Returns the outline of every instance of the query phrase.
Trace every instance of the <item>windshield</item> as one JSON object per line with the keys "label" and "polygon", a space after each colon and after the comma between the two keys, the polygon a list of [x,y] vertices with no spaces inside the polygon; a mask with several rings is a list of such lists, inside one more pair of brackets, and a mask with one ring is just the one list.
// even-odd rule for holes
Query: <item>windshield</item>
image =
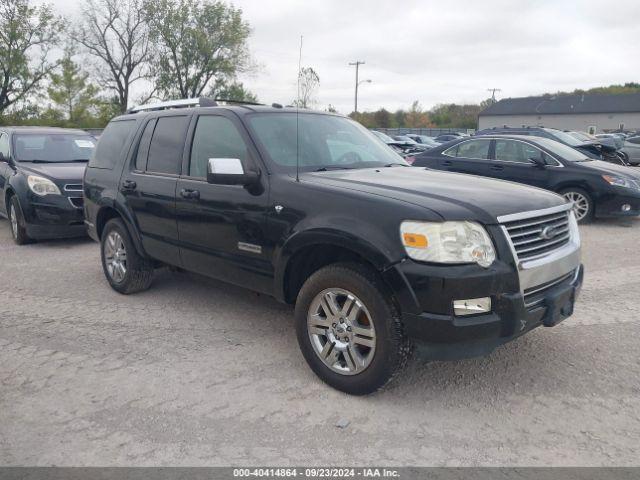
{"label": "windshield", "polygon": [[557,130],[549,130],[547,131],[561,142],[571,146],[577,146],[582,144],[585,142],[579,140],[568,133]]}
{"label": "windshield", "polygon": [[88,161],[95,146],[95,141],[92,136],[77,134],[68,134],[52,133],[50,134],[18,134],[14,136],[14,156],[15,160],[23,162],[43,162],[50,163],[80,161]]}
{"label": "windshield", "polygon": [[382,132],[374,130],[370,130],[370,132],[374,134],[377,137],[386,143],[392,143],[395,141],[391,137]]}
{"label": "windshield", "polygon": [[[376,139],[370,132],[359,124],[347,118],[329,115],[304,113],[251,114],[248,122],[257,139],[267,153],[274,165],[281,171],[294,172],[298,158],[301,171],[379,167],[394,164],[408,165],[399,155]],[[298,131],[299,142],[296,141],[296,131]]]}
{"label": "windshield", "polygon": [[417,142],[413,139],[409,137],[405,136],[395,136],[396,140],[406,142],[404,143],[417,144]]}
{"label": "windshield", "polygon": [[583,153],[569,146],[554,140],[547,138],[540,137],[535,139],[539,144],[547,149],[552,153],[567,161],[576,162],[592,160]]}

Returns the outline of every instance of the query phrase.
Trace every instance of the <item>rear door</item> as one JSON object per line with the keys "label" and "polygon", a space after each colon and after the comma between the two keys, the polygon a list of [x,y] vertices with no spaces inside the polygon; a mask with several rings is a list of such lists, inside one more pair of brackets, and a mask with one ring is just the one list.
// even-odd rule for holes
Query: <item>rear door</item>
{"label": "rear door", "polygon": [[143,245],[148,254],[169,264],[180,265],[176,211],[176,189],[178,178],[181,172],[185,140],[191,114],[164,115],[148,120],[143,128],[136,152],[132,159],[130,167],[123,172],[120,188],[136,221],[142,240]]}
{"label": "rear door", "polygon": [[272,294],[273,284],[273,267],[265,247],[266,212],[268,203],[268,177],[262,168],[261,186],[248,188],[241,185],[228,185],[210,184],[206,182],[208,160],[212,158],[240,158],[245,171],[260,171],[259,157],[247,133],[235,114],[228,112],[199,114],[192,127],[191,144],[184,168],[184,174],[177,182],[177,213],[182,262],[185,268],[243,286],[251,285],[253,289]]}
{"label": "rear door", "polygon": [[[490,161],[489,171],[491,176],[495,178],[517,182],[543,188],[549,188],[550,176],[553,169],[550,163],[558,164],[544,152],[535,146],[525,141],[509,139],[496,139],[493,151],[493,157]],[[541,167],[534,162],[534,159],[549,165],[546,167]]]}
{"label": "rear door", "polygon": [[491,150],[491,139],[482,138],[467,140],[456,144],[443,152],[439,161],[439,169],[454,172],[485,176],[489,176],[489,162]]}

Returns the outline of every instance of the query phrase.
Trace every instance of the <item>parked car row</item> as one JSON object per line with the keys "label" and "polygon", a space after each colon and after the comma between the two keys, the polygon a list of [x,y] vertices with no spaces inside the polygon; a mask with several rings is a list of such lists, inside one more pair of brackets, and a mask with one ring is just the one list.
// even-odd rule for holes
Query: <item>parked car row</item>
{"label": "parked car row", "polygon": [[[156,268],[169,265],[242,286],[295,306],[295,333],[303,355],[312,370],[329,385],[352,394],[367,394],[383,386],[406,365],[415,344],[423,344],[432,359],[448,359],[482,355],[540,326],[552,327],[571,315],[583,281],[578,223],[594,216],[640,214],[640,177],[631,169],[592,159],[586,152],[552,139],[533,135],[487,133],[471,137],[461,135],[435,148],[424,138],[394,138],[370,132],[351,119],[334,114],[252,105],[218,105],[210,99],[144,105],[110,121],[95,147],[93,137],[74,131],[5,129],[0,137],[3,164],[1,213],[8,215],[16,243],[21,243],[48,231],[35,228],[44,224],[56,237],[83,220],[89,235],[100,244],[100,261],[109,286],[124,295],[150,288]],[[398,153],[415,159],[412,167]]]}

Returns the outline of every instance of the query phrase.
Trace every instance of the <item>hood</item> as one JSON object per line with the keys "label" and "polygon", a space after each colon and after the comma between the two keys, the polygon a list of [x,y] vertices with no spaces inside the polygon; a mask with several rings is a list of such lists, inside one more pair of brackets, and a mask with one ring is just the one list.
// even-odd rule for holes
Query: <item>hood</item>
{"label": "hood", "polygon": [[390,167],[386,168],[342,170],[304,174],[304,179],[311,182],[325,184],[395,199],[423,207],[434,212],[446,220],[476,220],[486,224],[495,224],[499,216],[554,207],[566,203],[562,197],[548,191],[519,184],[470,175],[437,171],[416,167]]}
{"label": "hood", "polygon": [[629,177],[635,180],[640,180],[640,171],[637,171],[637,167],[631,167],[620,165],[598,160],[592,160],[594,161],[579,162],[576,164],[595,172],[593,173],[609,174]]}
{"label": "hood", "polygon": [[69,183],[82,183],[84,174],[87,164],[78,162],[70,163],[59,162],[57,163],[42,163],[22,162],[18,164],[19,169],[28,174],[34,174],[43,176],[53,180],[57,180]]}
{"label": "hood", "polygon": [[585,142],[579,145],[577,145],[573,148],[584,149],[588,149],[593,151],[597,150],[601,150],[607,152],[612,152],[617,150],[617,147],[614,145],[604,143],[600,141],[588,141],[590,142]]}

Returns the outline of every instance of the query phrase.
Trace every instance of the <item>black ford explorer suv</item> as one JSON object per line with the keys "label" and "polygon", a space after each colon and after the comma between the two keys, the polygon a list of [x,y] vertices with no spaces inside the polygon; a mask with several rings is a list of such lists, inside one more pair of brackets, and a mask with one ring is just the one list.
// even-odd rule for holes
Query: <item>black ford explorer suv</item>
{"label": "black ford explorer suv", "polygon": [[95,138],[86,132],[79,130],[37,127],[0,127],[0,215],[9,218],[14,241],[21,245],[33,240],[82,236],[86,235],[83,212],[82,180],[87,163],[95,145]]}
{"label": "black ford explorer suv", "polygon": [[155,267],[171,265],[243,286],[294,305],[297,336],[303,355],[315,373],[331,386],[352,394],[367,394],[384,385],[405,365],[415,342],[424,343],[435,359],[481,355],[541,325],[551,327],[571,315],[583,278],[578,227],[569,202],[552,192],[486,178],[412,168],[358,123],[338,115],[259,106],[205,106],[203,99],[145,106],[112,120],[101,137],[84,179],[85,211],[89,234],[101,244],[102,265],[109,284],[120,293],[133,293],[150,287]]}

